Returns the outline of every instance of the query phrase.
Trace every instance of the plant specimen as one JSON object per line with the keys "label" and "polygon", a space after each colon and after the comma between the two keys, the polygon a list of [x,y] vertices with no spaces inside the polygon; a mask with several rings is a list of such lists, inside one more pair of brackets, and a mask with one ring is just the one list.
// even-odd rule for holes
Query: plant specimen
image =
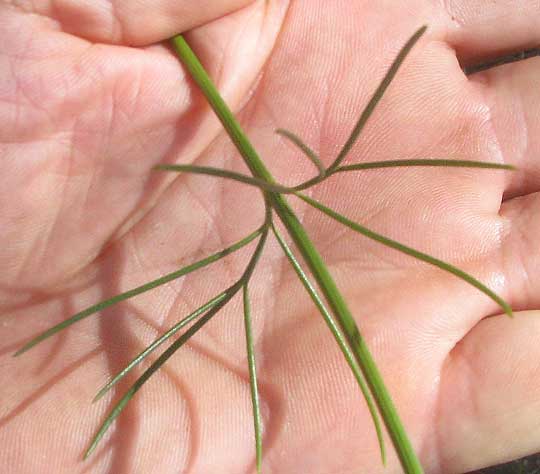
{"label": "plant specimen", "polygon": [[[256,241],[256,247],[244,271],[238,280],[181,320],[139,354],[98,392],[95,399],[99,399],[156,349],[185,327],[189,326],[144,372],[116,404],[91,442],[85,457],[92,453],[108,429],[134,395],[163,364],[226,305],[237,293],[243,296],[245,334],[254,422],[256,465],[260,473],[263,453],[262,446],[262,425],[258,392],[255,354],[251,326],[251,312],[249,284],[270,233],[275,237],[306,290],[323,317],[346,360],[365,398],[374,422],[384,463],[385,453],[380,417],[384,423],[406,474],[417,474],[423,471],[377,367],[345,301],[310,237],[287,201],[287,195],[299,199],[348,228],[386,246],[435,266],[468,282],[494,301],[511,317],[512,311],[508,304],[485,285],[467,273],[447,263],[388,238],[352,221],[302,192],[336,174],[363,171],[381,168],[419,166],[483,168],[510,170],[512,166],[465,160],[425,159],[377,161],[346,165],[342,164],[407,56],[427,28],[421,27],[409,40],[400,51],[360,116],[349,137],[331,164],[325,167],[315,152],[290,130],[278,129],[277,133],[297,147],[317,169],[317,176],[293,187],[283,186],[275,181],[236,120],[220,96],[198,59],[182,36],[173,38],[173,45],[179,57],[215,112],[251,172],[251,176],[217,168],[189,165],[160,165],[155,168],[160,171],[203,174],[215,178],[231,179],[258,188],[265,203],[265,218],[258,229],[229,247],[174,272],[85,309],[67,320],[47,330],[30,341],[15,354],[20,355],[42,341],[77,322],[119,302],[123,301],[202,268]],[[277,216],[297,248],[316,284],[315,286],[274,223]]]}

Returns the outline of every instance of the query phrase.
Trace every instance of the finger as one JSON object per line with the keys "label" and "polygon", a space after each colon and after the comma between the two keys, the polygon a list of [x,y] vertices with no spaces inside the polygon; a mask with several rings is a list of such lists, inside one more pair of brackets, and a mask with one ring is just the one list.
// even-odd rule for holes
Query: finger
{"label": "finger", "polygon": [[195,2],[188,0],[99,0],[94,1],[76,0],[63,0],[54,2],[31,2],[30,11],[49,17],[57,21],[63,30],[92,41],[136,45],[145,45],[164,40],[174,35],[212,21],[253,2],[253,0],[204,0]]}
{"label": "finger", "polygon": [[510,319],[503,315],[485,319],[478,323],[451,352],[441,376],[440,408],[437,418],[441,438],[446,441],[440,445],[440,472],[465,472],[518,458],[540,450],[540,426],[538,422],[538,412],[540,401],[540,345],[538,341],[540,334],[540,311],[517,312],[515,319]]}
{"label": "finger", "polygon": [[462,64],[469,65],[480,62],[485,59],[496,57],[506,52],[520,50],[540,44],[540,31],[538,27],[540,20],[540,4],[535,0],[503,0],[486,4],[485,0],[448,0],[444,2],[451,26],[447,39],[455,48]]}
{"label": "finger", "polygon": [[520,310],[540,307],[540,249],[538,245],[538,235],[540,235],[540,192],[529,195],[512,199],[503,203],[500,214],[506,220],[508,230],[501,244],[501,258],[505,279],[508,283],[509,302],[514,309]]}
{"label": "finger", "polygon": [[519,195],[523,195],[540,190],[540,162],[538,158],[540,154],[540,116],[538,112],[540,105],[540,58],[532,58],[527,60],[509,64],[471,75],[471,80],[484,88],[486,98],[492,114],[492,124],[504,162],[516,165],[520,169],[506,174],[505,199]]}

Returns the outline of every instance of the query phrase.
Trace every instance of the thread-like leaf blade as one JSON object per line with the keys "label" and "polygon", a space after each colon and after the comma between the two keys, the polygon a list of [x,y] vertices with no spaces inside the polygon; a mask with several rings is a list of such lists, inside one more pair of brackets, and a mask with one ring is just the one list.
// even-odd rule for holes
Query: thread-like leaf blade
{"label": "thread-like leaf blade", "polygon": [[162,344],[184,327],[190,323],[202,314],[221,302],[228,296],[229,288],[211,299],[174,325],[166,332],[161,336],[155,340],[127,364],[122,370],[102,387],[94,398],[94,402],[98,401],[102,397],[134,368],[139,364],[150,354]]}
{"label": "thread-like leaf blade", "polygon": [[339,166],[353,146],[370,117],[396,75],[400,67],[414,46],[427,29],[427,26],[423,26],[416,31],[402,48],[395,59],[382,80],[365,108],[346,142],[339,153],[337,157],[328,170],[331,171]]}
{"label": "thread-like leaf blade", "polygon": [[46,330],[31,340],[15,353],[14,356],[19,356],[44,340],[52,336],[62,330],[88,317],[113,305],[155,288],[206,266],[236,251],[248,244],[261,234],[262,230],[259,229],[232,245],[203,259],[182,268],[150,282],[100,302],[85,309],[66,320]]}
{"label": "thread-like leaf blade", "polygon": [[264,191],[279,193],[290,193],[292,189],[278,184],[273,184],[261,179],[235,172],[218,168],[192,165],[170,165],[164,164],[155,166],[154,169],[160,171],[184,172],[223,178],[254,186]]}
{"label": "thread-like leaf blade", "polygon": [[88,448],[84,454],[83,458],[86,459],[91,455],[116,418],[120,415],[124,408],[137,392],[160,367],[195,334],[230,300],[238,290],[231,294],[225,299],[212,308],[201,318],[197,321],[183,334],[164,351],[161,355],[135,382],[124,395],[116,404],[105,420],[92,440]]}
{"label": "thread-like leaf blade", "polygon": [[325,174],[325,168],[317,154],[296,134],[288,130],[281,128],[275,129],[275,133],[287,139],[301,150],[304,154],[317,168],[321,176]]}
{"label": "thread-like leaf blade", "polygon": [[212,318],[222,308],[231,300],[244,284],[247,284],[261,255],[267,238],[271,215],[269,208],[267,206],[265,223],[262,227],[261,236],[246,268],[240,279],[227,290],[227,296],[214,306],[203,316],[196,321],[193,325],[165,350],[155,362],[141,375],[124,395],[116,404],[103,423],[91,442],[87,450],[84,455],[84,459],[87,459],[95,449],[111,425],[135,394],[162,365]]}
{"label": "thread-like leaf blade", "polygon": [[351,220],[307,196],[300,193],[295,194],[310,205],[353,230],[360,233],[365,236],[382,244],[435,266],[454,275],[475,287],[499,305],[509,317],[513,317],[513,313],[509,304],[497,294],[471,275],[456,267],[448,263],[400,243],[375,232]]}
{"label": "thread-like leaf blade", "polygon": [[405,159],[401,160],[387,160],[354,164],[341,166],[335,169],[333,173],[347,172],[349,171],[400,167],[449,167],[474,168],[508,170],[516,170],[515,166],[507,164],[492,163],[483,161],[465,160],[431,159]]}
{"label": "thread-like leaf blade", "polygon": [[244,327],[245,325],[246,342],[248,366],[249,372],[250,390],[252,403],[255,439],[256,463],[257,474],[261,474],[262,458],[262,418],[260,408],[259,390],[258,389],[256,365],[252,329],[251,312],[248,288],[247,282],[243,287]]}

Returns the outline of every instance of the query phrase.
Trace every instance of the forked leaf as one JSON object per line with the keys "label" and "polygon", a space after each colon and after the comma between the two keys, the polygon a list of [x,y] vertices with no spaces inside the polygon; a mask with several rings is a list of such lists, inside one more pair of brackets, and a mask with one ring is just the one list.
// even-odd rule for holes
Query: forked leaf
{"label": "forked leaf", "polygon": [[511,170],[516,170],[515,165],[492,163],[483,161],[461,160],[433,159],[404,159],[402,160],[387,160],[354,164],[341,166],[335,169],[332,174],[337,173],[350,171],[398,167],[455,167]]}
{"label": "forked leaf", "polygon": [[323,302],[316,289],[307,276],[290,248],[275,226],[272,227],[273,232],[283,251],[304,287],[325,321],[335,339],[349,366],[355,378],[364,397],[374,424],[380,449],[380,453],[383,465],[386,465],[386,450],[382,428],[377,410],[369,388],[366,383],[359,367],[348,345],[339,328]]}
{"label": "forked leaf", "polygon": [[218,168],[192,165],[164,165],[156,165],[153,169],[161,171],[183,172],[218,177],[233,180],[245,184],[257,187],[265,191],[277,193],[290,193],[292,189],[278,184],[273,184],[261,179],[239,173]]}
{"label": "forked leaf", "polygon": [[358,138],[362,130],[391,83],[403,62],[421,36],[425,33],[427,26],[421,26],[402,48],[395,59],[367,105],[364,109],[359,119],[346,142],[333,163],[327,170],[332,171],[339,166],[351,149]]}
{"label": "forked leaf", "polygon": [[247,282],[243,286],[243,296],[244,322],[246,338],[247,356],[249,372],[250,389],[252,402],[255,440],[256,462],[257,473],[261,474],[262,458],[262,419],[260,409],[259,390],[258,392],[256,365],[252,332],[251,313]]}
{"label": "forked leaf", "polygon": [[27,351],[39,343],[60,331],[85,318],[115,304],[150,290],[181,277],[210,264],[228,255],[245,246],[261,234],[262,229],[258,229],[243,239],[228,247],[205,258],[162,277],[98,303],[85,309],[66,320],[50,328],[34,338],[17,351],[13,356],[18,356]]}
{"label": "forked leaf", "polygon": [[101,426],[84,455],[84,459],[88,458],[95,449],[113,422],[120,414],[127,404],[135,394],[154,373],[181,347],[195,334],[222,308],[226,305],[250,278],[259,259],[265,244],[268,233],[270,214],[269,208],[267,206],[265,223],[262,227],[261,237],[253,254],[241,278],[227,290],[227,296],[214,306],[203,316],[199,319],[184,333],[163,352],[160,356],[135,382],[114,407]]}
{"label": "forked leaf", "polygon": [[105,420],[91,442],[89,447],[82,458],[86,459],[91,455],[113,422],[120,414],[128,403],[136,393],[161,366],[196,333],[235,295],[239,288],[236,286],[236,290],[226,298],[212,308],[201,318],[197,321],[183,334],[164,351],[161,355],[135,382],[114,407]]}
{"label": "forked leaf", "polygon": [[295,194],[310,205],[353,230],[369,238],[401,252],[435,266],[454,275],[472,285],[485,294],[500,306],[508,316],[513,317],[513,313],[509,304],[503,299],[471,275],[448,263],[414,249],[400,243],[375,232],[357,223],[350,220],[344,216],[301,193]]}
{"label": "forked leaf", "polygon": [[98,392],[93,401],[96,402],[121,380],[135,367],[139,364],[150,354],[162,344],[184,327],[202,314],[215,306],[225,299],[232,290],[229,288],[213,298],[181,320],[173,326],[161,336],[155,340],[133,359],[115,376],[103,387]]}
{"label": "forked leaf", "polygon": [[280,135],[287,139],[299,148],[317,168],[319,172],[319,175],[323,176],[326,171],[324,167],[317,154],[295,134],[292,132],[282,128],[275,129],[275,133]]}

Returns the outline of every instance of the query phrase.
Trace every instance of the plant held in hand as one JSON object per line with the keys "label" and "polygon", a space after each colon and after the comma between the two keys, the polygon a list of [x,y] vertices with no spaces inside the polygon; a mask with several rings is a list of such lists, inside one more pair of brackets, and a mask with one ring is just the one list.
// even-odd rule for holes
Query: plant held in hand
{"label": "plant held in hand", "polygon": [[[419,474],[423,471],[375,363],[345,301],[310,237],[287,201],[287,196],[299,199],[348,228],[368,238],[448,272],[472,285],[498,304],[507,315],[512,316],[512,309],[504,300],[477,279],[452,265],[379,234],[350,219],[301,192],[337,174],[384,168],[417,166],[485,168],[499,170],[511,170],[512,166],[477,161],[438,159],[399,159],[344,165],[344,161],[404,60],[426,29],[422,26],[409,40],[401,50],[360,116],[349,137],[330,166],[325,167],[315,152],[291,131],[279,129],[275,132],[297,147],[311,162],[317,170],[316,176],[294,187],[287,187],[276,182],[223,100],[196,56],[182,36],[173,38],[173,45],[179,57],[219,118],[251,172],[251,176],[205,166],[165,164],[155,167],[160,171],[203,174],[213,178],[229,179],[258,188],[265,203],[265,218],[258,229],[229,247],[169,274],[89,307],[37,336],[21,348],[15,355],[20,355],[39,343],[76,323],[110,306],[138,295],[209,265],[257,240],[256,248],[240,278],[177,323],[140,353],[122,370],[105,384],[95,397],[97,401],[155,350],[186,328],[142,374],[116,404],[98,431],[85,454],[87,458],[94,450],[108,429],[134,395],[164,363],[225,306],[235,295],[242,294],[244,311],[245,335],[253,412],[257,470],[261,472],[263,429],[258,390],[255,352],[252,331],[249,284],[270,234],[274,236],[311,299],[323,317],[353,374],[365,398],[374,423],[384,463],[385,451],[380,416],[385,425],[404,470],[408,474]],[[277,216],[297,248],[316,285],[311,282],[300,260],[295,255],[278,229],[275,220]]]}

